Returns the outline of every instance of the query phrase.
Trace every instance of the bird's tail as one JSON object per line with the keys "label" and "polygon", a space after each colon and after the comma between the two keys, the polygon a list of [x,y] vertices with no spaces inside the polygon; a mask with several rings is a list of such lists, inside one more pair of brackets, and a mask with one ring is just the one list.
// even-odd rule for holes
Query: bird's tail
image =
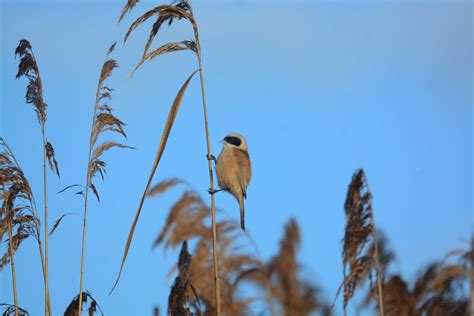
{"label": "bird's tail", "polygon": [[244,202],[243,198],[240,198],[239,201],[240,211],[240,215],[241,227],[245,232],[245,217]]}

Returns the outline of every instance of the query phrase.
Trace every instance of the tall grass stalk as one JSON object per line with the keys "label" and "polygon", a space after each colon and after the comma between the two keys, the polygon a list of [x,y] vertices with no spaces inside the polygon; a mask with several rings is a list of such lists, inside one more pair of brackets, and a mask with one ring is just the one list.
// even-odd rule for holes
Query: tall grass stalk
{"label": "tall grass stalk", "polygon": [[15,271],[14,254],[13,239],[11,222],[12,221],[8,220],[8,228],[9,242],[9,246],[11,269],[12,276],[13,290],[14,302],[15,312],[15,316],[18,316],[18,301],[17,296],[16,275]]}
{"label": "tall grass stalk", "polygon": [[[211,157],[212,154],[206,101],[204,80],[202,66],[201,49],[199,39],[199,30],[193,14],[191,5],[187,0],[177,2],[172,5],[160,5],[147,12],[132,23],[128,31],[125,36],[124,43],[133,30],[150,18],[156,16],[156,21],[153,25],[141,59],[132,74],[132,76],[145,61],[150,60],[162,54],[185,50],[191,50],[196,54],[199,66],[202,99],[206,138],[207,156]],[[194,41],[187,41],[167,43],[154,50],[149,52],[152,43],[161,26],[167,21],[169,26],[175,18],[178,20],[183,19],[188,20],[192,25],[194,33]],[[161,140],[153,168],[136,214],[126,245],[118,278],[114,287],[117,283],[127,256],[134,230],[145,198],[148,192],[150,183],[162,152],[172,125],[168,124],[171,121],[169,117],[163,136],[167,137]],[[212,229],[214,278],[216,307],[217,315],[220,316],[221,312],[220,301],[220,289],[217,247],[217,237],[215,199],[213,194],[211,197]],[[128,0],[122,11],[119,21],[123,19],[127,12],[133,9],[138,2],[137,0]],[[208,159],[208,167],[209,173],[210,189],[214,191],[214,182],[212,161]],[[178,96],[184,92],[182,87]],[[178,105],[175,100],[174,105]]]}
{"label": "tall grass stalk", "polygon": [[43,123],[41,127],[42,131],[43,151],[43,184],[44,206],[44,239],[45,243],[44,248],[45,248],[44,255],[44,275],[46,291],[45,300],[45,307],[46,305],[45,314],[52,316],[52,312],[50,309],[49,286],[49,241],[48,243],[49,237],[48,214],[47,189],[47,174],[46,169],[47,151],[46,146],[45,127]]}
{"label": "tall grass stalk", "polygon": [[[215,295],[217,315],[221,315],[220,302],[220,282],[218,262],[217,241],[216,217],[215,200],[214,194],[211,194],[211,203],[212,225],[213,258],[214,273],[215,287]],[[208,157],[211,156],[212,152],[210,142],[210,141],[207,112],[207,108],[205,95],[204,80],[202,68],[201,54],[201,50],[200,45],[196,37],[197,45],[197,56],[199,65],[199,69],[203,110],[205,126],[206,138]],[[214,181],[212,165],[212,161],[208,159],[208,163],[210,183],[210,187],[211,191],[214,190]]]}
{"label": "tall grass stalk", "polygon": [[104,132],[109,131],[119,134],[126,138],[124,127],[125,124],[112,114],[112,109],[106,102],[111,99],[112,89],[104,85],[105,80],[111,75],[113,70],[118,66],[116,60],[108,59],[115,47],[115,42],[109,49],[102,67],[100,74],[96,92],[96,96],[93,114],[87,162],[87,170],[84,191],[82,191],[84,198],[83,223],[83,229],[81,249],[81,257],[80,284],[78,298],[78,316],[82,311],[84,280],[84,262],[86,246],[87,220],[87,210],[88,204],[89,188],[100,202],[99,195],[95,186],[92,182],[93,178],[99,173],[103,180],[106,171],[105,169],[106,163],[101,159],[102,154],[114,147],[121,148],[132,148],[113,141],[105,141],[98,145],[99,136]]}
{"label": "tall grass stalk", "polygon": [[[383,274],[381,269],[378,245],[379,244],[377,235],[377,231],[374,218],[374,213],[370,207],[369,217],[370,219],[370,223],[372,227],[372,233],[371,231],[373,241],[374,249],[373,257],[375,265],[376,273],[377,290],[378,296],[378,301],[380,316],[384,316],[383,292],[382,282]],[[367,191],[371,192],[368,182],[366,180]]]}
{"label": "tall grass stalk", "polygon": [[20,57],[20,61],[16,78],[20,78],[22,76],[26,76],[29,80],[27,91],[25,97],[27,103],[33,104],[41,127],[43,151],[43,177],[44,209],[44,257],[43,266],[45,289],[45,315],[52,315],[49,291],[49,245],[48,241],[49,237],[48,212],[47,189],[47,182],[46,161],[48,161],[52,170],[59,176],[59,171],[57,162],[54,155],[54,150],[51,144],[46,140],[45,127],[47,115],[46,110],[48,105],[44,102],[43,95],[42,82],[38,65],[32,50],[31,44],[23,38],[16,49],[15,54]]}
{"label": "tall grass stalk", "polygon": [[[82,309],[82,304],[83,282],[84,267],[85,247],[86,240],[87,222],[87,211],[88,199],[89,177],[87,177],[86,182],[84,201],[83,220],[83,231],[81,249],[81,257],[80,280],[79,297],[78,304],[78,315],[81,315]],[[90,147],[89,152],[89,157],[88,162],[90,161],[91,149]],[[88,175],[89,173],[89,167],[87,173]],[[94,116],[95,118],[95,113]]]}

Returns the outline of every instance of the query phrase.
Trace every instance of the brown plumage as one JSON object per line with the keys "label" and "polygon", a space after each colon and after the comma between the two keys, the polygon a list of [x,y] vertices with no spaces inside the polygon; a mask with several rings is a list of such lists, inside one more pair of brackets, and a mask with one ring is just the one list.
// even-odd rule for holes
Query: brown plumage
{"label": "brown plumage", "polygon": [[241,226],[242,230],[245,230],[244,209],[244,200],[246,197],[246,190],[251,178],[251,165],[248,152],[247,143],[244,137],[239,134],[233,133],[228,135],[221,141],[223,144],[223,148],[216,162],[216,170],[219,187],[233,195],[239,203],[240,208]]}

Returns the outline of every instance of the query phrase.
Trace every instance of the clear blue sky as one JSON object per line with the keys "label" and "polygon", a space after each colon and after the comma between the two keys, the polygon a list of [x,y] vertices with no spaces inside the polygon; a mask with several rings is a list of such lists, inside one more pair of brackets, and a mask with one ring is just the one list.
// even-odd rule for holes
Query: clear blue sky
{"label": "clear blue sky", "polygon": [[[353,170],[364,167],[373,193],[376,221],[397,254],[398,268],[407,278],[413,278],[424,265],[445,255],[451,249],[467,246],[473,224],[472,148],[473,144],[473,4],[469,1],[281,1],[271,6],[263,1],[196,2],[192,2],[201,33],[213,153],[220,152],[219,140],[228,132],[239,132],[247,137],[254,172],[247,199],[247,226],[265,259],[276,253],[285,222],[293,215],[299,221],[303,240],[299,257],[305,277],[320,285],[328,299],[332,300],[342,277],[340,256],[345,217],[342,207]],[[108,175],[104,183],[96,181],[101,193],[101,205],[92,200],[89,207],[85,283],[107,315],[150,315],[154,303],[165,309],[170,283],[166,276],[178,253],[149,249],[164,220],[168,207],[179,193],[146,202],[120,285],[112,296],[107,296],[116,276],[126,236],[148,175],[169,106],[183,81],[197,66],[190,52],[164,56],[142,67],[131,81],[127,79],[142,52],[149,28],[141,26],[124,47],[121,41],[130,22],[153,3],[141,2],[119,26],[116,22],[125,1],[40,1],[8,0],[1,3],[0,90],[0,133],[12,147],[33,187],[38,205],[42,205],[41,137],[33,107],[24,103],[25,80],[14,80],[18,63],[13,53],[21,37],[30,40],[40,68],[48,110],[47,133],[55,148],[62,175],[60,182],[50,174],[50,221],[69,211],[82,214],[82,199],[72,194],[58,196],[53,193],[66,185],[84,182],[90,125],[97,81],[104,54],[112,42],[119,41],[115,57],[121,65],[109,82],[115,89],[112,105],[118,117],[127,122],[128,144],[138,149],[134,151],[114,151],[107,154]],[[189,87],[156,176],[157,181],[175,176],[184,178],[207,199],[208,178],[199,84],[195,78]],[[60,314],[78,291],[82,221],[79,216],[69,216],[64,221],[50,241],[50,284],[54,314]],[[20,304],[34,316],[43,313],[43,288],[36,243],[28,239],[16,255]],[[178,23],[161,35],[162,41],[190,39],[192,29],[185,23]],[[0,302],[12,302],[10,271],[7,267],[0,275]],[[217,204],[238,219],[238,207],[230,195],[218,195]]]}

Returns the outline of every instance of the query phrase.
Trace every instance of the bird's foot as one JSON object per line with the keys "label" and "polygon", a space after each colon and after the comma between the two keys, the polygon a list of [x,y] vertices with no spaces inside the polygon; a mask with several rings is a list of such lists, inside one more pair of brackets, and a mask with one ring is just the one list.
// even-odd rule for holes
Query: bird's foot
{"label": "bird's foot", "polygon": [[208,191],[208,193],[212,195],[218,192],[222,191],[222,189],[216,190],[218,189],[213,189],[209,188]]}
{"label": "bird's foot", "polygon": [[208,160],[213,160],[214,162],[215,164],[217,160],[216,161],[216,157],[211,154],[207,154],[206,156]]}

